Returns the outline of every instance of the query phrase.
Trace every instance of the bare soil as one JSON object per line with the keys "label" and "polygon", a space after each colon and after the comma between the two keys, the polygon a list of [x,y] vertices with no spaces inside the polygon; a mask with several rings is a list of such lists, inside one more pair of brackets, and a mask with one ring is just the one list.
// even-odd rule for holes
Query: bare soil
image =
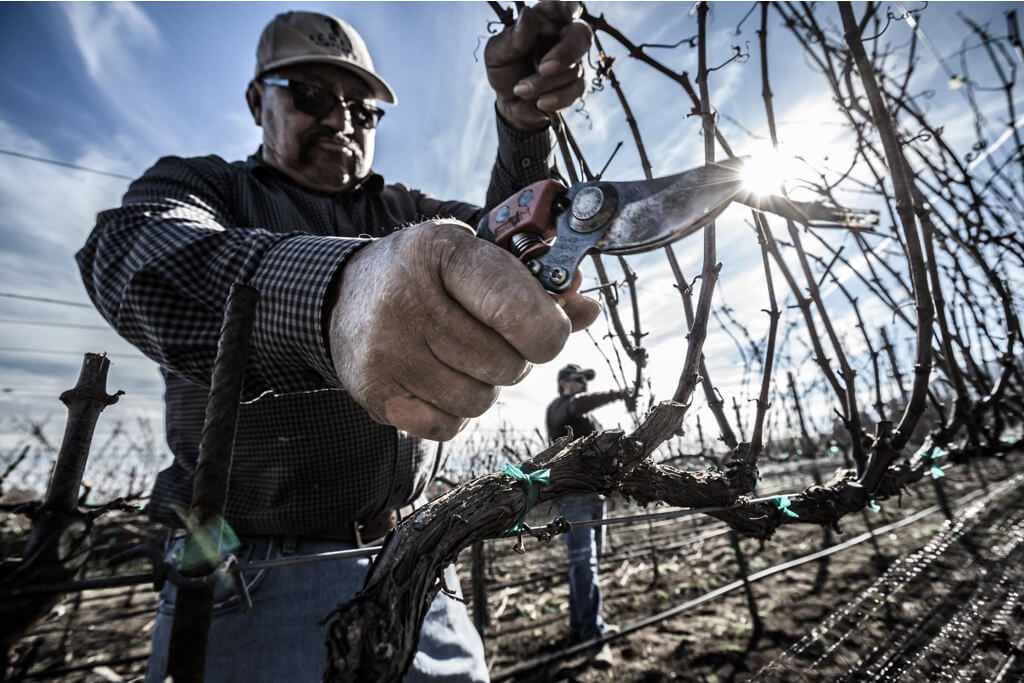
{"label": "bare soil", "polygon": [[[492,622],[484,637],[493,676],[502,681],[723,681],[872,680],[866,669],[901,637],[908,641],[890,658],[895,661],[878,680],[935,680],[916,659],[940,637],[950,658],[962,654],[963,680],[990,680],[1019,648],[1024,631],[1024,604],[1020,593],[1007,588],[983,605],[971,605],[985,580],[1019,587],[1024,579],[1024,543],[998,558],[988,549],[1020,539],[1023,494],[1012,490],[986,507],[986,516],[909,581],[893,587],[911,566],[924,562],[918,552],[949,528],[941,511],[833,555],[760,580],[751,586],[762,629],[755,639],[752,613],[743,588],[609,641],[612,665],[593,658],[593,651],[554,660],[523,672],[524,662],[558,654],[567,648],[567,585],[563,576],[548,576],[535,583],[489,591],[488,604]],[[653,530],[611,528],[610,558],[601,564],[605,619],[623,629],[738,579],[737,557],[726,533],[714,536],[714,524],[705,519],[680,524],[675,542]],[[821,549],[824,539],[820,529],[786,525],[765,545],[746,539],[739,543],[752,573]],[[864,516],[878,528],[936,503],[931,479],[906,495],[900,509],[893,500],[883,504],[882,511]],[[545,565],[531,554],[518,561],[506,550],[490,569],[500,582]],[[951,501],[980,486],[968,470],[950,470],[941,482]],[[973,633],[970,644],[950,637],[948,624],[1000,622],[1000,627],[985,633]],[[833,537],[836,544],[866,532],[865,518],[854,515],[843,520],[842,534]],[[1011,473],[1002,464],[989,463],[985,468],[990,488]],[[654,553],[615,559],[642,544],[644,535],[654,536]],[[1004,680],[1019,680],[1024,670],[1024,652],[1011,661]],[[876,586],[868,605],[857,601],[888,572],[888,594]],[[915,662],[915,667],[896,676],[900,662]],[[803,639],[800,655],[782,656]],[[972,561],[969,548],[981,549],[982,562]],[[698,535],[706,538],[679,548],[672,547]],[[944,606],[922,624],[922,616],[937,605]],[[564,548],[553,544],[551,555],[564,554]],[[917,630],[916,639],[905,634]]]}
{"label": "bare soil", "polygon": [[[680,613],[636,629],[637,623],[739,579],[737,556],[725,527],[707,517],[609,527],[601,573],[605,619],[627,632],[609,642],[611,660],[595,659],[593,648],[564,658],[568,620],[564,544],[557,540],[545,545],[527,540],[527,554],[513,553],[514,539],[487,542],[487,624],[483,632],[492,676],[502,681],[660,681],[935,680],[941,672],[958,672],[963,680],[991,680],[1003,669],[1004,680],[1022,680],[1024,653],[1020,652],[1024,615],[1020,586],[1024,584],[1024,543],[1015,544],[1024,525],[1022,494],[1012,491],[992,499],[979,519],[937,553],[927,549],[951,530],[941,511],[838,553],[765,578],[751,585],[762,628],[756,639],[750,605],[742,587]],[[69,594],[15,646],[9,680],[111,681],[139,679],[144,671],[155,598],[151,585]],[[98,523],[96,551],[86,570],[89,576],[110,575],[106,559],[142,540],[160,544],[161,533],[139,516],[113,512]],[[818,527],[786,526],[766,544],[744,539],[739,545],[752,573],[821,549],[826,538]],[[875,528],[896,521],[936,502],[930,479],[897,501],[885,501],[881,512],[849,516],[831,542],[841,543],[866,531],[865,519]],[[951,501],[981,486],[967,468],[951,468],[941,482]],[[15,555],[26,528],[23,517],[7,514],[3,520],[3,557]],[[992,461],[980,468],[990,488],[1012,475],[1009,464]],[[473,612],[470,553],[467,549],[459,562],[469,610]],[[140,573],[146,564],[136,561],[119,566],[116,573]],[[615,500],[609,517],[638,512]],[[908,567],[924,566],[911,578]],[[543,656],[551,661],[528,666]]]}

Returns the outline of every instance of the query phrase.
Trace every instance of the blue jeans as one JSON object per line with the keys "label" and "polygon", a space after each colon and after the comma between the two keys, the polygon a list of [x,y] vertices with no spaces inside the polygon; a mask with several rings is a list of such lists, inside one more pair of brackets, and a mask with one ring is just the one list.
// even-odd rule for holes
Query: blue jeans
{"label": "blue jeans", "polygon": [[[601,614],[602,597],[598,580],[598,560],[604,541],[604,526],[599,527],[573,528],[565,537],[568,551],[570,599],[570,620],[571,638],[576,641],[583,641],[603,635],[607,629]],[[577,522],[602,519],[604,515],[604,500],[597,494],[570,494],[558,500],[559,514],[572,522]]]}
{"label": "blue jeans", "polygon": [[[350,600],[361,588],[371,560],[364,557],[269,569],[244,574],[254,606],[247,612],[241,612],[236,594],[227,586],[217,587],[213,619],[208,642],[205,679],[213,683],[273,681],[319,682],[326,666],[326,630],[318,622],[339,604]],[[418,651],[405,681],[489,681],[482,642],[463,603],[439,593],[432,603],[422,627]],[[152,647],[146,678],[147,683],[162,683],[166,671],[176,587],[168,581],[161,594],[151,641]],[[241,540],[244,545],[237,554],[241,563],[281,557],[281,538],[261,537]],[[294,550],[296,556],[354,548],[350,543],[299,538]],[[452,564],[445,569],[446,585],[461,595],[458,577]]]}

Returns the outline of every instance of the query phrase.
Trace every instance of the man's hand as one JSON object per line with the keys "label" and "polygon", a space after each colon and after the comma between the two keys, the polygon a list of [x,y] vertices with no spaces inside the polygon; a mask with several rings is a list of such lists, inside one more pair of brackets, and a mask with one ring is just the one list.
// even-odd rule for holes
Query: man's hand
{"label": "man's hand", "polygon": [[326,305],[330,307],[329,340],[334,365],[341,384],[374,419],[424,438],[446,440],[456,435],[469,418],[480,415],[493,404],[502,385],[514,384],[525,376],[533,363],[550,361],[560,352],[571,330],[588,326],[599,314],[600,304],[573,291],[554,299],[517,259],[503,249],[475,237],[469,227],[455,221],[434,221],[404,229],[359,250],[350,258]]}
{"label": "man's hand", "polygon": [[540,130],[548,125],[548,113],[564,109],[581,97],[586,87],[582,62],[592,43],[592,32],[587,24],[573,21],[581,12],[580,3],[543,0],[532,7],[524,7],[515,23],[488,41],[485,51],[485,62],[489,81],[497,96],[497,109],[506,122],[523,132]]}

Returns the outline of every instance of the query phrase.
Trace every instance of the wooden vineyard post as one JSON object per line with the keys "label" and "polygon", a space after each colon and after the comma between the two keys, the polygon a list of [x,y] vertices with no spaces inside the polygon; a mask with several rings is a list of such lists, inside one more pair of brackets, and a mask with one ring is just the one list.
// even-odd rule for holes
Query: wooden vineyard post
{"label": "wooden vineyard post", "polygon": [[954,517],[954,514],[951,507],[943,485],[939,477],[932,476],[931,479],[936,495],[938,503],[943,514],[947,520],[952,521]]}
{"label": "wooden vineyard post", "polygon": [[486,570],[486,552],[485,541],[480,540],[473,543],[471,548],[472,558],[472,568],[471,575],[473,606],[473,621],[482,638],[487,628],[489,619],[487,601]]}
{"label": "wooden vineyard post", "polygon": [[[30,535],[19,563],[0,574],[0,588],[9,589],[36,584],[60,583],[68,580],[84,566],[91,547],[91,523],[89,517],[78,510],[78,496],[96,424],[103,409],[116,402],[122,392],[112,395],[106,394],[106,382],[110,361],[105,355],[86,353],[76,386],[62,393],[60,399],[67,406],[68,416],[63,439],[48,485],[44,501],[35,515]],[[30,596],[0,602],[0,679],[6,668],[7,651],[19,637],[60,599],[60,593],[41,596]]]}
{"label": "wooden vineyard post", "polygon": [[[195,478],[192,504],[187,514],[187,525],[190,530],[205,531],[212,522],[218,535],[224,528],[220,523],[226,503],[234,437],[252,329],[255,317],[258,293],[254,288],[235,283],[229,293],[216,357],[212,373],[210,391]],[[178,587],[170,645],[167,674],[177,683],[191,683],[203,680],[214,593],[214,583],[206,582],[199,587]],[[220,559],[218,554],[201,556],[195,565],[181,572],[187,576],[205,576],[214,571]]]}
{"label": "wooden vineyard post", "polygon": [[760,617],[755,595],[749,577],[749,565],[741,547],[739,534],[734,530],[730,529],[729,536],[736,557],[737,563],[743,583],[744,591],[752,621],[753,628],[750,641],[752,645],[760,640],[763,630],[763,623]]}

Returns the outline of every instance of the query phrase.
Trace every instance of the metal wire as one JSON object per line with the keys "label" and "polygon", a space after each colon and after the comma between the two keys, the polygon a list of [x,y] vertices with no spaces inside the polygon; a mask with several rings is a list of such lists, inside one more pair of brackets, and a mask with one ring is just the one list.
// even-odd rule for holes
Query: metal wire
{"label": "metal wire", "polygon": [[623,524],[636,521],[643,521],[665,519],[671,519],[723,511],[739,507],[740,503],[728,506],[721,506],[698,508],[688,508],[658,513],[651,513],[621,517],[605,518],[598,520],[587,520],[570,523],[573,528],[585,528]]}
{"label": "metal wire", "polygon": [[329,561],[371,556],[378,554],[384,546],[376,545],[347,550],[331,551],[307,555],[300,555],[250,562],[239,566],[239,571],[247,571],[308,564],[325,561]]}
{"label": "metal wire", "polygon": [[[505,680],[552,662],[595,649],[599,646],[665,620],[731,592],[743,586],[744,581],[739,579],[672,608],[625,626],[615,633],[583,642],[571,647],[523,662],[507,669],[495,672],[491,676],[492,681]],[[868,531],[844,542],[756,572],[746,577],[750,583],[843,551],[869,540],[873,532]],[[939,512],[940,506],[933,505],[903,519],[875,529],[873,534],[882,534],[910,525],[927,516]],[[979,497],[991,498],[996,493],[1018,485],[1023,477],[1017,476],[1001,485],[998,490],[987,493],[980,488],[959,498],[955,504],[959,507]]]}
{"label": "metal wire", "polygon": [[[0,598],[11,598],[23,596],[58,593],[102,588],[123,587],[153,582],[152,573],[97,578],[63,583],[21,587],[14,589],[0,589]],[[242,572],[371,556],[378,554],[383,549],[382,544],[365,547],[256,561],[238,565],[237,571]],[[727,510],[737,505],[713,507],[681,509],[663,512],[575,522],[570,522],[574,528],[586,528],[606,525],[623,524],[635,521],[678,518]],[[901,525],[908,524],[935,510],[929,508],[925,510],[893,523]],[[818,559],[848,546],[833,546],[814,555],[811,559]],[[957,500],[956,505],[961,505],[979,495],[985,495],[984,491],[980,489]],[[750,500],[746,502],[765,502],[773,500],[775,496]],[[875,528],[875,534],[883,533],[890,527]],[[871,537],[869,533],[857,537],[851,541]],[[490,540],[500,540],[505,537],[498,537]],[[514,537],[505,540],[514,541]]]}
{"label": "metal wire", "polygon": [[61,161],[32,155],[5,149],[0,149],[0,154],[49,164],[115,178],[123,179],[131,181],[133,177],[126,175],[83,166],[76,164]]}
{"label": "metal wire", "polygon": [[47,303],[93,309],[92,305],[88,303],[43,297],[33,296],[7,292],[0,292],[0,297]]}

